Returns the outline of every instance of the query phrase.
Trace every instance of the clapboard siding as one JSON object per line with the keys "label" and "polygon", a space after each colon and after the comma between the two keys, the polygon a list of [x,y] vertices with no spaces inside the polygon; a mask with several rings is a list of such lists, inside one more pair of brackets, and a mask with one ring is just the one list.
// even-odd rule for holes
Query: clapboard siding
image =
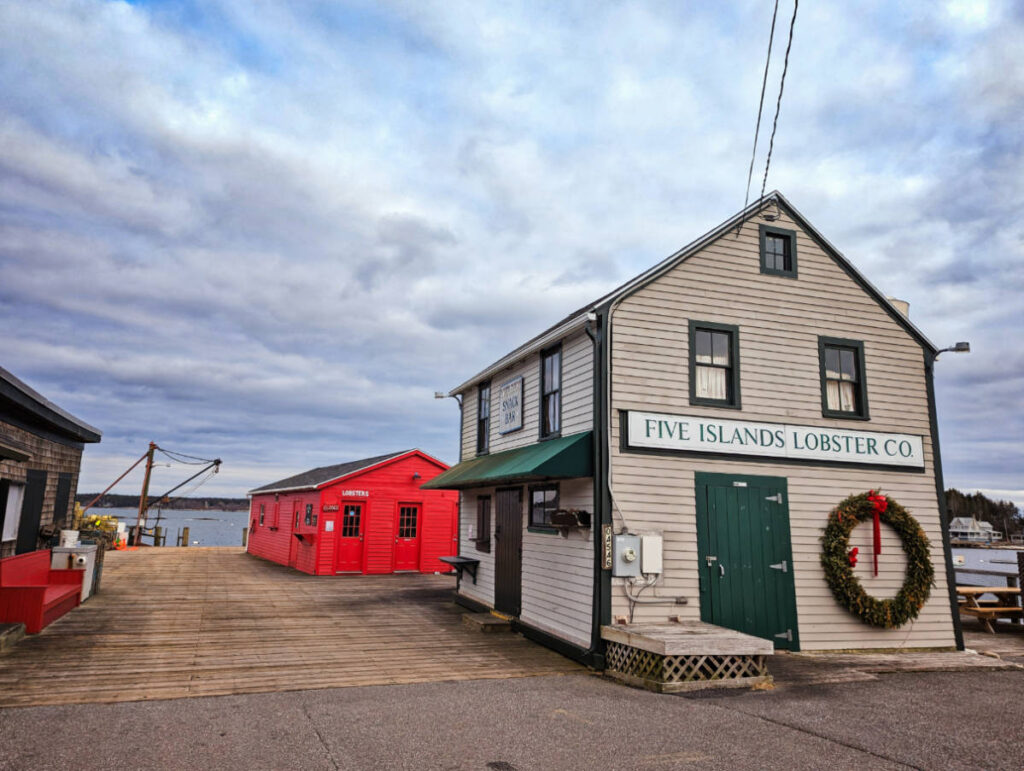
{"label": "clapboard siding", "polygon": [[[460,584],[460,594],[493,608],[494,603],[494,550],[495,546],[493,533],[495,517],[495,509],[494,488],[482,488],[464,491],[461,496],[461,505],[459,521],[460,531],[460,556],[479,560],[475,584],[469,574],[464,574]],[[489,553],[477,549],[475,541],[476,537],[477,501],[480,496],[491,496],[491,520],[490,535],[491,547]]]}
{"label": "clapboard siding", "polygon": [[[637,410],[922,435],[925,455],[925,473],[739,459],[723,460],[691,456],[660,456],[621,452],[618,419],[611,424],[612,484],[618,509],[614,513],[616,528],[663,531],[665,574],[646,594],[664,601],[636,605],[635,621],[665,622],[669,616],[700,617],[696,536],[695,471],[787,477],[797,605],[802,649],[951,646],[953,638],[935,485],[923,352],[919,344],[793,222],[785,217],[777,225],[797,232],[798,279],[760,274],[757,221],[745,223],[738,238],[729,232],[612,308],[612,411]],[[906,507],[920,522],[932,544],[936,583],[918,621],[895,631],[870,628],[838,606],[825,583],[819,560],[821,538],[828,513],[845,496],[877,487]],[[739,327],[741,411],[689,405],[688,320],[733,324]],[[863,340],[870,421],[851,421],[822,418],[818,347],[818,335]],[[905,560],[898,538],[885,526],[879,577],[871,577],[870,527],[856,528],[850,542],[864,555],[856,570],[867,589],[877,597],[893,597],[903,581]],[[613,615],[628,615],[628,603],[620,580],[613,580]]]}
{"label": "clapboard siding", "polygon": [[[584,647],[589,646],[591,633],[594,562],[593,533],[589,529],[570,532],[566,538],[556,534],[529,532],[525,527],[527,520],[524,507],[522,606],[520,617],[523,622]],[[576,508],[593,512],[593,479],[561,480],[559,484],[559,505],[564,508]],[[527,495],[523,503],[528,506]]]}
{"label": "clapboard siding", "polygon": [[476,432],[478,393],[475,387],[462,392],[461,423],[461,447],[460,461],[471,459],[476,456],[476,449],[477,445]]}
{"label": "clapboard siding", "polygon": [[[566,539],[557,534],[531,532],[528,528],[528,487],[524,485],[522,517],[523,538],[521,622],[584,647],[590,644],[593,585],[593,546],[591,529],[570,533]],[[463,579],[460,590],[462,594],[490,607],[494,606],[494,543],[493,538],[494,516],[494,487],[464,491],[461,522],[461,555],[480,560],[476,585],[468,578]],[[593,480],[589,479],[561,480],[559,484],[560,505],[567,508],[578,508],[593,512]],[[474,540],[478,497],[489,494],[492,499],[492,552],[483,552],[477,549]]]}
{"label": "clapboard siding", "polygon": [[[489,452],[494,453],[529,445],[539,441],[540,354],[535,352],[491,377],[491,423]],[[593,343],[584,332],[567,337],[562,343],[562,436],[591,430],[593,421]],[[505,434],[499,434],[499,415],[498,390],[505,382],[523,376],[523,429]],[[462,459],[467,460],[476,456],[477,441],[478,391],[475,385],[463,392],[462,433],[461,437]]]}

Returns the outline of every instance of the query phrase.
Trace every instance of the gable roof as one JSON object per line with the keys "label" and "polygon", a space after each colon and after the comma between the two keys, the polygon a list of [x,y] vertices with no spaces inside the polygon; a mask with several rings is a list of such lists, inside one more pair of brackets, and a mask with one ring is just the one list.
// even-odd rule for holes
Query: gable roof
{"label": "gable roof", "polygon": [[958,517],[952,519],[949,524],[949,530],[955,530],[981,532],[994,530],[993,525],[988,522],[976,520],[970,517]]}
{"label": "gable roof", "polygon": [[249,495],[261,493],[293,491],[317,488],[385,462],[416,452],[445,469],[449,468],[443,462],[414,448],[406,450],[344,463],[315,468],[248,491]]}
{"label": "gable roof", "polygon": [[0,367],[0,408],[34,424],[42,425],[60,435],[77,442],[88,443],[100,442],[101,432],[53,403],[8,371]]}
{"label": "gable roof", "polygon": [[687,259],[731,230],[738,227],[757,214],[770,202],[784,209],[801,228],[828,255],[907,332],[925,349],[933,353],[937,352],[937,347],[905,316],[833,245],[779,192],[775,190],[642,273],[603,296],[579,309],[495,362],[449,392],[450,396],[459,393],[475,383],[488,378],[526,356],[549,346],[569,334],[585,328],[588,315],[637,291]]}

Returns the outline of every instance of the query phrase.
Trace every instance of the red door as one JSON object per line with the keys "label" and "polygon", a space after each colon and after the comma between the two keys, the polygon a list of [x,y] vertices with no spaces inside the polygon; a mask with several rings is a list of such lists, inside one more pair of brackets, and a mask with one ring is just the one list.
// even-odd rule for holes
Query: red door
{"label": "red door", "polygon": [[420,519],[421,507],[417,504],[399,504],[397,513],[396,524],[395,571],[409,570],[414,571],[419,569],[419,535],[421,527]]}
{"label": "red door", "polygon": [[295,535],[298,528],[300,513],[300,502],[293,502],[293,513],[291,527],[291,532],[289,542],[289,566],[293,568],[297,567],[298,539]]}
{"label": "red door", "polygon": [[363,503],[347,503],[342,506],[342,510],[336,538],[335,567],[335,573],[362,572],[363,552]]}

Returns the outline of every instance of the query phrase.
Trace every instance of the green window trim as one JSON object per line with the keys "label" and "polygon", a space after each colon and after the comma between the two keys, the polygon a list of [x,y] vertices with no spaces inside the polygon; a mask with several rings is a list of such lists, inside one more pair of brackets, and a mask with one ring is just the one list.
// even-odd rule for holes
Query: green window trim
{"label": "green window trim", "polygon": [[547,493],[553,492],[554,496],[552,502],[543,501],[539,507],[540,512],[554,511],[559,509],[560,491],[558,483],[534,485],[528,487],[528,532],[550,532],[558,534],[558,530],[551,525],[550,521],[535,521],[536,510],[533,496],[538,492]]}
{"label": "green window trim", "polygon": [[476,550],[480,552],[487,553],[491,552],[491,495],[482,495],[477,497],[476,536],[474,540]]}
{"label": "green window trim", "polygon": [[[689,353],[689,400],[691,405],[719,407],[729,409],[741,409],[739,327],[735,325],[690,320],[688,341]],[[727,386],[728,392],[726,399],[715,399],[698,396],[696,392],[697,374],[697,354],[696,335],[697,331],[724,332],[730,334],[730,365]]]}
{"label": "green window trim", "polygon": [[477,392],[477,428],[476,451],[477,456],[489,454],[491,393],[491,384],[489,380],[478,385]]}
{"label": "green window trim", "polygon": [[[797,267],[797,240],[795,231],[783,228],[774,227],[770,225],[760,224],[759,229],[760,270],[762,274],[796,278],[798,274]],[[769,266],[768,239],[769,235],[785,239],[788,249],[787,257],[790,261],[790,270],[781,269],[776,266]]]}
{"label": "green window trim", "polygon": [[[538,434],[539,440],[555,439],[561,437],[562,397],[562,344],[560,342],[540,352],[540,360],[538,404],[539,420]],[[547,360],[557,358],[557,373],[554,383],[549,383],[545,375]],[[546,420],[549,404],[553,404],[552,426],[548,426]]]}
{"label": "green window trim", "polygon": [[[822,411],[823,417],[850,420],[857,420],[866,421],[870,419],[863,341],[823,336],[819,336],[818,340],[819,354],[819,365]],[[826,364],[826,348],[850,349],[854,351],[857,370],[856,392],[857,404],[857,411],[846,411],[830,409],[828,404]]]}

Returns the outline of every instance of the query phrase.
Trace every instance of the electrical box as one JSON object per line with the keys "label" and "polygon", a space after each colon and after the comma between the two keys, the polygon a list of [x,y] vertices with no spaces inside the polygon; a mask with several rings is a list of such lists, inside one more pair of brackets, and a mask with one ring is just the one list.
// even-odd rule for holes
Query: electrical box
{"label": "electrical box", "polygon": [[639,577],[641,573],[641,547],[640,536],[626,534],[614,535],[613,548],[613,557],[612,576],[617,577]]}
{"label": "electrical box", "polygon": [[663,574],[663,537],[659,534],[640,535],[641,545],[641,573],[646,574]]}

